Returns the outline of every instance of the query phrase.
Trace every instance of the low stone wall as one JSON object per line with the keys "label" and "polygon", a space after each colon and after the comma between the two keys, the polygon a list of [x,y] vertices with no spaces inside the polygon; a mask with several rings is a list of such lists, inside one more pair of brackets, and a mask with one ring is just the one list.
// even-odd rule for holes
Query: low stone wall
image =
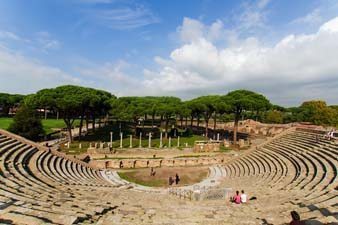
{"label": "low stone wall", "polygon": [[115,169],[124,168],[141,168],[162,167],[166,167],[187,166],[210,165],[217,164],[221,164],[226,161],[226,157],[200,157],[196,158],[183,158],[161,159],[119,159],[121,160],[116,159],[112,159],[94,160],[89,163],[93,167],[102,169],[109,168]]}
{"label": "low stone wall", "polygon": [[194,147],[193,152],[215,152],[220,150],[220,141],[196,141]]}

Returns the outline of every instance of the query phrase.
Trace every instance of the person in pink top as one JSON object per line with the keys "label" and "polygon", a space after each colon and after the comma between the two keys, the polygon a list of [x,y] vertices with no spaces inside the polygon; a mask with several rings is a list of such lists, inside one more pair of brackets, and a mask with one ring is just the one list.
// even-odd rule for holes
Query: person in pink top
{"label": "person in pink top", "polygon": [[239,204],[241,203],[241,197],[238,190],[237,192],[236,190],[236,195],[234,196],[232,200],[233,200],[234,203]]}

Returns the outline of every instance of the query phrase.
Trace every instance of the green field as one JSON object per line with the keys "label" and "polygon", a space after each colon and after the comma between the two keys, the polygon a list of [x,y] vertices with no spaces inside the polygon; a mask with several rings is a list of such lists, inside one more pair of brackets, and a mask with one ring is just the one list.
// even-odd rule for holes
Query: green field
{"label": "green field", "polygon": [[10,124],[13,120],[12,118],[0,118],[0,129],[8,130],[6,129],[8,129]]}
{"label": "green field", "polygon": [[[53,129],[60,129],[65,128],[65,124],[62,118],[58,120],[56,119],[51,119],[43,120],[45,119],[41,120],[46,134],[52,133],[53,131]],[[0,118],[0,129],[4,129],[6,130],[8,129],[10,124],[13,120],[13,118]],[[79,120],[77,120],[74,122],[74,126],[80,125],[79,124]]]}

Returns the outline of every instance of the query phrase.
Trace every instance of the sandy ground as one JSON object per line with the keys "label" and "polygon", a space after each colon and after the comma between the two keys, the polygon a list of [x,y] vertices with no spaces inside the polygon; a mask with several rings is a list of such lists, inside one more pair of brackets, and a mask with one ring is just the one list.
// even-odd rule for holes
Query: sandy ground
{"label": "sandy ground", "polygon": [[169,186],[168,182],[170,175],[174,180],[177,173],[180,177],[180,181],[178,185],[174,184],[172,186],[183,186],[192,184],[197,183],[206,178],[209,172],[208,167],[165,167],[161,168],[154,168],[155,175],[153,176],[150,175],[151,171],[151,168],[142,169],[124,170],[119,171],[127,176],[132,180],[137,183],[143,184],[147,184],[150,186],[156,186],[167,187]]}

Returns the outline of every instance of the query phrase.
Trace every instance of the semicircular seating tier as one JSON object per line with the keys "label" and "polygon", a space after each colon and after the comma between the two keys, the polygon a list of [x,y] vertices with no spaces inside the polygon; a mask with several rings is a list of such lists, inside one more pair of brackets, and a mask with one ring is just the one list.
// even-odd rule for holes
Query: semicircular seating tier
{"label": "semicircular seating tier", "polygon": [[106,194],[109,188],[117,186],[108,182],[102,177],[101,172],[88,167],[85,163],[40,146],[21,137],[14,135],[0,129],[0,222],[5,222],[17,224],[71,224],[94,219],[103,213],[112,210],[114,207],[110,202],[98,201],[96,197],[92,195],[92,192]]}
{"label": "semicircular seating tier", "polygon": [[[148,197],[147,193],[130,192],[127,185],[121,181],[106,176],[115,174],[90,168],[86,163],[36,144],[16,135],[0,130],[0,223],[11,224],[94,224],[103,219],[109,219],[108,214],[113,217],[116,206],[132,204],[135,209],[140,204],[130,199],[148,199],[149,206],[144,205],[142,210],[151,213],[155,207],[160,216],[154,218],[171,222],[175,221],[176,216],[180,215],[182,224],[191,220],[189,213],[181,215],[180,199],[173,209],[178,207],[178,214],[167,215],[167,208],[173,207],[175,203],[170,197],[164,197],[159,201],[155,199],[160,196],[152,192]],[[298,210],[304,219],[316,219],[323,222],[333,221],[337,223],[338,207],[337,186],[338,145],[334,142],[322,139],[317,141],[316,134],[303,130],[297,130],[280,136],[262,145],[257,149],[247,152],[217,168],[223,174],[221,183],[222,187],[230,187],[234,190],[244,189],[250,197],[255,196],[257,200],[252,200],[248,207],[239,208],[233,207],[231,217],[225,215],[223,211],[218,216],[226,218],[235,222],[237,217],[243,219],[243,212],[247,214],[247,221],[251,223],[255,218],[264,216],[274,224],[279,224],[289,218],[290,210]],[[199,204],[190,203],[184,210],[193,207],[194,211],[207,214],[218,212],[217,207],[223,210],[226,206],[223,199],[221,203],[211,203]],[[128,212],[121,210],[122,218],[128,219]],[[142,217],[144,221],[152,221],[153,217]],[[136,222],[134,214],[130,212],[130,219]]]}
{"label": "semicircular seating tier", "polygon": [[290,214],[290,210],[298,209],[304,219],[311,219],[315,218],[325,223],[329,221],[337,222],[338,214],[338,197],[337,192],[338,188],[337,177],[338,155],[338,146],[335,142],[324,139],[323,136],[308,130],[298,129],[296,131],[288,133],[261,146],[255,150],[236,159],[226,165],[225,168],[227,176],[224,184],[240,191],[244,190],[258,199],[262,203],[262,209],[267,209],[267,213],[272,212],[279,212],[280,218],[287,218]]}

